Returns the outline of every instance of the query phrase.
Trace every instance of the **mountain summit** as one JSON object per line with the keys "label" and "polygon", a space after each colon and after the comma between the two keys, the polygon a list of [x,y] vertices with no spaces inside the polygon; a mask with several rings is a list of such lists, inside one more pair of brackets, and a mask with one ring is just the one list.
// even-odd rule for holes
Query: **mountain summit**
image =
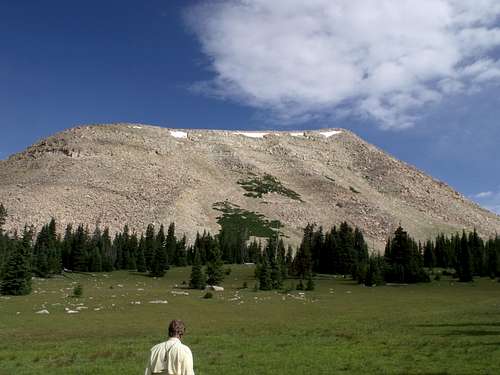
{"label": "mountain summit", "polygon": [[500,217],[481,208],[445,184],[435,180],[413,167],[390,156],[345,129],[297,132],[265,131],[179,130],[136,124],[116,124],[76,127],[47,138],[0,163],[0,200],[10,212],[7,229],[19,229],[26,223],[39,227],[54,217],[61,227],[69,223],[108,226],[113,230],[121,229],[125,224],[141,233],[149,223],[164,224],[175,221],[177,233],[186,233],[191,240],[198,231],[209,230],[216,233],[222,223],[244,230],[250,235],[264,237],[276,229],[292,243],[297,243],[306,224],[312,221],[327,228],[344,220],[361,228],[371,246],[380,250],[389,234],[400,224],[416,238],[422,240],[441,232],[448,233],[475,228],[485,237],[500,231]]}

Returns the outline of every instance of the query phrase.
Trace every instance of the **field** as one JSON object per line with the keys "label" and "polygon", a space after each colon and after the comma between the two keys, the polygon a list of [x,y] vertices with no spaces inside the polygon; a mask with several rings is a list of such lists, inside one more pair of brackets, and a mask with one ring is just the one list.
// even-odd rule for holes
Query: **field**
{"label": "field", "polygon": [[[182,289],[182,281],[188,280],[190,268],[177,268],[169,271],[164,279],[155,279],[128,272],[72,276],[74,280],[62,277],[35,281],[33,295],[22,297],[0,298],[0,374],[142,374],[149,347],[165,339],[167,322],[176,317],[185,320],[188,329],[184,342],[193,350],[196,375],[224,374],[500,374],[500,283],[483,278],[472,284],[460,284],[446,278],[429,284],[367,288],[341,278],[317,278],[315,292],[298,293],[254,292],[253,267],[233,266],[233,271],[224,283],[225,291],[214,295],[214,299],[202,299],[204,292]],[[83,296],[79,298],[69,297],[76,282],[83,283]],[[245,280],[250,288],[240,289]],[[50,314],[36,314],[45,308]],[[69,314],[67,309],[80,312]]]}

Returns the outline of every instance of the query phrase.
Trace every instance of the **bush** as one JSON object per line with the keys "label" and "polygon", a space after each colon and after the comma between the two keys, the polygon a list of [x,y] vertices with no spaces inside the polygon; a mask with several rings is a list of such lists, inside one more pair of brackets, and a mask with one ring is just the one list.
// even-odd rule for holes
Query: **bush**
{"label": "bush", "polygon": [[73,289],[73,293],[72,297],[78,298],[82,296],[83,294],[83,286],[81,284],[77,284]]}
{"label": "bush", "polygon": [[207,291],[203,297],[205,299],[212,299],[213,297],[213,293],[209,291],[208,293]]}
{"label": "bush", "polygon": [[230,275],[232,270],[230,269],[232,268],[226,268],[224,271],[225,275],[228,276]]}
{"label": "bush", "polygon": [[313,280],[311,276],[307,281],[306,287],[305,290],[309,291],[313,291],[315,289],[315,285]]}
{"label": "bush", "polygon": [[440,281],[441,279],[441,275],[440,273],[436,273],[435,277],[434,278],[435,281]]}
{"label": "bush", "polygon": [[248,286],[247,282],[244,282],[242,288],[243,289],[247,289],[248,287]]}

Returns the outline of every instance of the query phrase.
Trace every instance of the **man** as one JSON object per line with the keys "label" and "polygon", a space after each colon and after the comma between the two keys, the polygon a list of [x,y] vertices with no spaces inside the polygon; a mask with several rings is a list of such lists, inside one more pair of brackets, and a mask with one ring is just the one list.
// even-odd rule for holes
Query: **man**
{"label": "man", "polygon": [[152,348],[149,360],[145,371],[145,375],[159,374],[178,375],[194,375],[193,366],[193,359],[191,350],[185,345],[180,342],[185,332],[185,327],[183,322],[179,320],[172,320],[168,328],[168,333],[169,339],[162,343],[156,345]]}

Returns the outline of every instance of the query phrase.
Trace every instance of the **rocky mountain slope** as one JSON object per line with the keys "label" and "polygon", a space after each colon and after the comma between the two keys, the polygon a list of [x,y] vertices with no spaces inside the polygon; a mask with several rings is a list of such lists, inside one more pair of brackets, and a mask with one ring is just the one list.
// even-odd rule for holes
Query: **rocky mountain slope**
{"label": "rocky mountain slope", "polygon": [[92,228],[96,222],[113,230],[121,229],[125,223],[141,233],[148,223],[166,223],[175,221],[178,232],[185,232],[191,239],[198,231],[209,230],[217,233],[222,222],[239,227],[249,227],[250,234],[260,236],[277,229],[293,244],[299,240],[302,228],[310,221],[327,227],[345,220],[362,229],[371,247],[381,250],[388,235],[400,222],[415,238],[423,240],[441,231],[449,232],[476,227],[482,235],[488,236],[500,231],[500,217],[479,207],[445,184],[388,155],[344,129],[303,132],[249,132],[198,130],[176,130],[136,124],[115,125],[77,127],[52,136],[5,160],[0,162],[0,200],[10,212],[7,228],[19,230],[26,222],[39,227],[53,217],[63,226],[69,223],[86,223]]}

